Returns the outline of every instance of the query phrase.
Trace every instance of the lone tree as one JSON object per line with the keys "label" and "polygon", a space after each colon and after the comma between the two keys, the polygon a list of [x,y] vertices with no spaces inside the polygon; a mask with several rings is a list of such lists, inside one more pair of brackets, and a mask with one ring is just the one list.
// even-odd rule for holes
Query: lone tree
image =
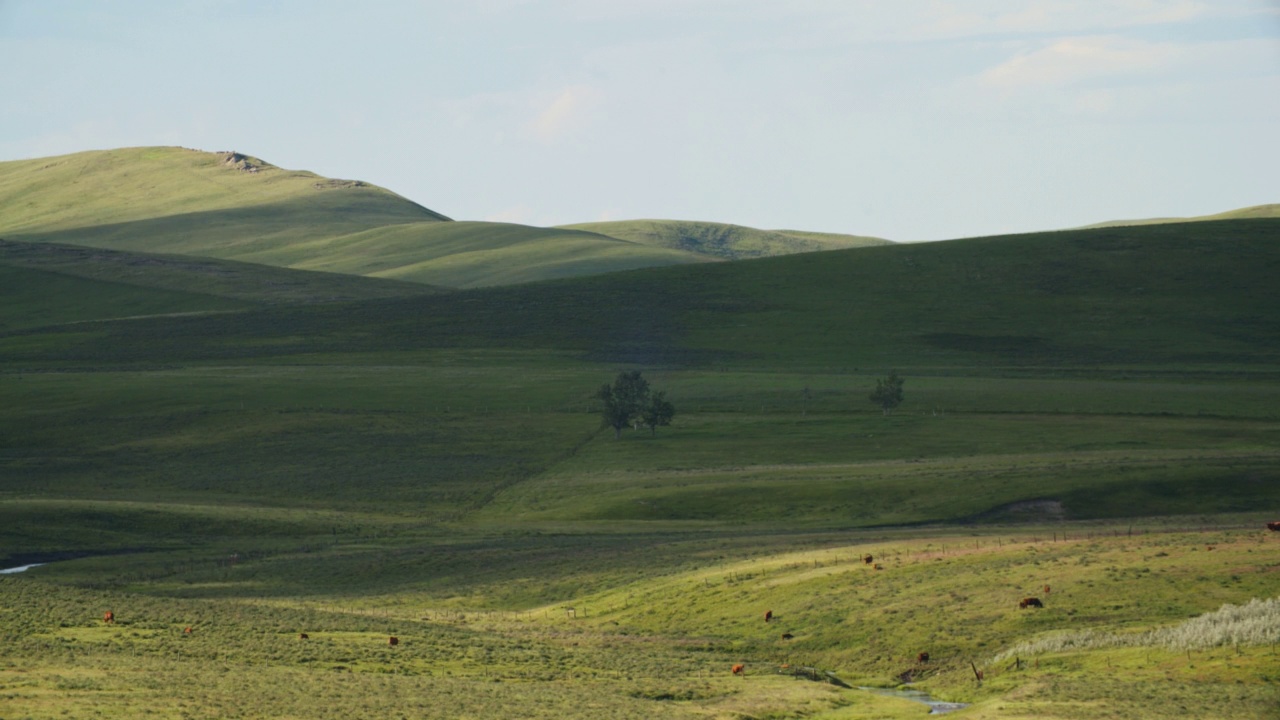
{"label": "lone tree", "polygon": [[879,406],[884,415],[890,414],[892,410],[902,403],[904,397],[903,386],[904,380],[897,375],[896,371],[891,371],[887,378],[877,379],[875,388],[869,396],[870,401]]}
{"label": "lone tree", "polygon": [[665,399],[665,392],[659,391],[651,395],[642,409],[641,416],[641,422],[651,430],[651,435],[656,435],[656,426],[668,426],[675,414],[674,406]]}
{"label": "lone tree", "polygon": [[595,393],[595,398],[602,402],[601,416],[603,425],[614,428],[616,438],[620,438],[622,430],[630,425],[643,423],[651,429],[651,433],[656,434],[656,426],[669,424],[676,411],[671,403],[666,400],[663,392],[651,393],[648,382],[643,378],[640,371],[626,371],[619,374],[612,385],[605,384]]}

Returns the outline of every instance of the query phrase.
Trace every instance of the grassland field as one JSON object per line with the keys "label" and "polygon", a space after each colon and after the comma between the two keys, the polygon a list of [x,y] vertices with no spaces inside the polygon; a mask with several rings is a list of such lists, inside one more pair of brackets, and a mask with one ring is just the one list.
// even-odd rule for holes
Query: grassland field
{"label": "grassland field", "polygon": [[[229,267],[251,281],[188,284],[216,266],[161,262],[132,277],[14,246],[0,268],[0,566],[50,562],[0,581],[0,717],[910,718],[928,711],[921,703],[793,676],[800,667],[829,671],[850,685],[891,687],[908,680],[939,698],[972,704],[956,718],[1280,718],[1280,617],[1262,617],[1248,634],[1212,634],[1190,647],[1141,638],[1221,608],[1280,595],[1280,534],[1264,530],[1280,505],[1280,308],[1278,223],[1257,219],[878,247],[728,263],[705,263],[470,291],[413,293],[375,280]],[[673,426],[622,434],[601,429],[593,392],[622,369],[638,369],[678,407]],[[906,403],[886,416],[866,398],[875,380],[893,368],[906,377]],[[1127,637],[1135,643],[1082,642],[1006,656],[1092,632]],[[1018,609],[1026,596],[1042,597],[1045,608]]]}
{"label": "grassland field", "polygon": [[[152,713],[172,717],[379,715],[569,717],[912,717],[923,705],[776,674],[781,664],[829,669],[850,683],[891,687],[907,672],[938,697],[971,702],[974,717],[1177,717],[1182,706],[1217,717],[1266,717],[1280,664],[1268,645],[1194,651],[1117,649],[1053,654],[1013,672],[1003,663],[979,686],[965,663],[987,661],[1016,642],[1078,627],[1130,630],[1172,624],[1231,602],[1278,595],[1280,550],[1260,526],[1277,503],[1275,385],[1231,379],[928,376],[907,370],[909,403],[886,418],[864,398],[873,375],[657,369],[647,375],[680,402],[675,426],[611,437],[592,412],[589,389],[610,377],[610,367],[550,354],[444,350],[397,366],[386,354],[350,365],[316,362],[5,372],[1,543],[17,560],[91,552],[0,581],[6,607],[48,604],[50,591],[76,598],[9,652],[5,692],[22,716]],[[1017,600],[1046,583],[1054,586],[1046,611],[1018,611]],[[111,607],[129,623],[103,629],[98,617]],[[860,563],[864,551],[886,559],[883,572]],[[938,660],[916,669],[913,656],[924,649]],[[737,661],[750,667],[746,680],[727,676]]]}

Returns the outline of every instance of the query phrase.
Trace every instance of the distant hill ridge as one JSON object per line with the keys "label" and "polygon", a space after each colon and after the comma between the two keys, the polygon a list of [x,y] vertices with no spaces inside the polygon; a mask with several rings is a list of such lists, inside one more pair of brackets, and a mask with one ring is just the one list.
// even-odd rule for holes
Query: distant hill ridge
{"label": "distant hill ridge", "polygon": [[584,227],[542,228],[506,223],[460,222],[364,181],[330,179],[310,172],[283,169],[256,157],[235,151],[207,152],[178,147],[143,147],[78,153],[56,157],[0,163],[0,237],[23,242],[47,242],[143,253],[195,256],[309,270],[387,278],[457,288],[510,284],[649,267],[690,264],[854,246],[860,241],[817,233],[766,231],[714,223],[646,221],[661,232],[627,232],[628,223],[612,224],[604,234]]}
{"label": "distant hill ridge", "polygon": [[1084,226],[1078,229],[1085,229],[1178,223],[1241,219],[1280,218],[1280,203],[1253,206],[1202,216],[1137,219],[1107,221]]}
{"label": "distant hill ridge", "polygon": [[64,156],[0,163],[0,231],[11,233],[33,230],[48,231],[254,206],[267,206],[305,197],[329,194],[324,191],[342,190],[341,197],[328,197],[328,204],[342,204],[380,222],[443,221],[448,218],[379,187],[358,181],[331,180],[307,171],[284,170],[258,158],[235,152],[207,152],[178,147],[142,147],[78,153]]}
{"label": "distant hill ridge", "polygon": [[695,221],[646,219],[639,220],[584,223],[559,226],[563,228],[588,231],[647,245],[688,251],[728,260],[743,259],[891,244],[888,240],[873,237],[789,230],[764,230],[732,224]]}

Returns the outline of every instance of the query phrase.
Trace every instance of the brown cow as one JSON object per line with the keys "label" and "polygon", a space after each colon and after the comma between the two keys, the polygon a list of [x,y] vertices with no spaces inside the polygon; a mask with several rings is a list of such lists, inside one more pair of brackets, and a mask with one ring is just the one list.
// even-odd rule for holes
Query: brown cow
{"label": "brown cow", "polygon": [[919,652],[916,659],[918,663],[928,663],[930,659],[930,656],[928,652]]}
{"label": "brown cow", "polygon": [[1051,589],[1049,584],[1047,584],[1043,586],[1043,591],[1045,595],[1050,594]]}
{"label": "brown cow", "polygon": [[299,635],[299,639],[302,640],[308,640],[310,636],[306,633],[300,633]]}
{"label": "brown cow", "polygon": [[863,557],[864,564],[869,565],[873,563],[874,559],[872,555],[868,554]]}
{"label": "brown cow", "polygon": [[115,623],[115,618],[113,611],[107,611],[104,613],[103,620],[104,623]]}
{"label": "brown cow", "polygon": [[772,620],[773,614],[771,610],[769,610],[764,614],[764,618],[765,622],[769,622]]}
{"label": "brown cow", "polygon": [[1020,609],[1025,609],[1031,607],[1043,608],[1044,606],[1041,600],[1035,597],[1028,597],[1022,599],[1019,604]]}
{"label": "brown cow", "polygon": [[1266,525],[1268,530],[1280,532],[1280,521],[1275,522],[1268,522]]}
{"label": "brown cow", "polygon": [[389,646],[395,646],[399,644],[399,639],[395,636],[389,636]]}
{"label": "brown cow", "polygon": [[732,666],[731,671],[733,675],[744,675],[745,668],[744,664],[736,664]]}
{"label": "brown cow", "polygon": [[193,628],[189,626],[185,627],[183,632],[184,634],[189,635],[193,633]]}

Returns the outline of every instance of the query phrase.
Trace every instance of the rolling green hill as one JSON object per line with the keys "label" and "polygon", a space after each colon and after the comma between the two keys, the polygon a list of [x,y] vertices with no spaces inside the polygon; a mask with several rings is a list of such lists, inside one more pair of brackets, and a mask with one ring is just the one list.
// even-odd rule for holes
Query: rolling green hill
{"label": "rolling green hill", "polygon": [[357,181],[330,180],[308,172],[285,170],[255,158],[234,153],[209,153],[179,148],[130,148],[0,164],[0,236],[27,242],[47,242],[138,252],[189,255],[335,273],[369,275],[451,287],[468,287],[708,261],[699,254],[648,246],[588,232],[480,222],[457,223],[383,189]]}
{"label": "rolling green hill", "polygon": [[205,258],[126,252],[47,243],[0,241],[0,331],[117,318],[239,310],[265,305],[346,301],[428,294],[442,291],[427,285],[336,274],[311,272]]}
{"label": "rolling green hill", "polygon": [[[1280,221],[1263,219],[1061,232],[795,255],[747,261],[661,268],[441,296],[365,302],[348,308],[298,308],[256,312],[228,321],[159,321],[103,328],[103,332],[139,338],[95,350],[123,359],[135,353],[167,354],[193,359],[241,353],[250,339],[288,326],[290,342],[270,345],[269,353],[284,355],[341,348],[381,351],[451,347],[538,349],[575,353],[584,358],[644,365],[713,365],[835,368],[946,367],[1101,368],[1273,366],[1280,358],[1280,293],[1272,280],[1280,271]],[[182,325],[183,346],[167,346],[168,322]]]}
{"label": "rolling green hill", "polygon": [[1264,204],[1202,216],[1138,219],[1109,221],[1088,225],[1081,229],[1113,227],[1135,226],[1157,224],[1213,221],[1220,220],[1274,218],[1280,218],[1280,204]]}
{"label": "rolling green hill", "polygon": [[589,232],[501,223],[460,221],[445,223],[416,223],[383,227],[333,238],[293,244],[286,247],[247,253],[242,258],[253,262],[467,288],[509,284],[641,268],[705,262],[710,260],[691,253],[645,246]]}
{"label": "rolling green hill", "polygon": [[567,229],[584,230],[633,242],[701,254],[716,258],[734,260],[829,250],[890,244],[887,240],[860,236],[787,230],[763,230],[731,224],[704,222],[665,220],[633,220],[623,221],[585,223],[562,226]]}
{"label": "rolling green hill", "polygon": [[[260,304],[334,302],[430,294],[446,290],[427,285],[332,273],[310,272],[266,265],[189,256],[119,251],[60,244],[19,242],[0,239],[0,265],[146,288],[197,293]],[[87,302],[96,301],[91,295]]]}
{"label": "rolling green hill", "polygon": [[397,223],[443,221],[448,218],[365,182],[328,179],[309,172],[282,169],[254,157],[231,152],[212,153],[176,147],[143,147],[78,153],[70,155],[0,163],[0,234],[8,235],[103,226],[164,217],[217,218],[216,211],[254,209],[251,216],[258,221],[269,220],[293,207],[306,210],[287,219],[302,237],[331,225],[347,230]]}

